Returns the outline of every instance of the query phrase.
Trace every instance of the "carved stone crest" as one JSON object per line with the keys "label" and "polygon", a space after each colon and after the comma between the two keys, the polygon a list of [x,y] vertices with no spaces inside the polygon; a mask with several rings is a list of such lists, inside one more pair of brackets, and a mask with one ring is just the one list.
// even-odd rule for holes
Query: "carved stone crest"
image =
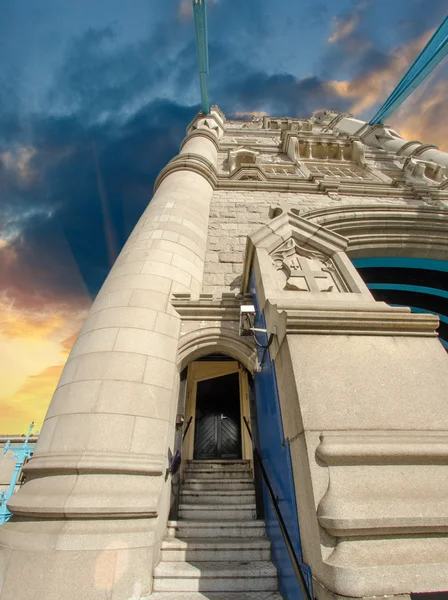
{"label": "carved stone crest", "polygon": [[285,290],[305,291],[314,292],[337,292],[341,291],[336,271],[330,258],[319,252],[309,248],[301,246],[291,237],[272,254],[272,259],[277,270],[282,271],[286,278]]}

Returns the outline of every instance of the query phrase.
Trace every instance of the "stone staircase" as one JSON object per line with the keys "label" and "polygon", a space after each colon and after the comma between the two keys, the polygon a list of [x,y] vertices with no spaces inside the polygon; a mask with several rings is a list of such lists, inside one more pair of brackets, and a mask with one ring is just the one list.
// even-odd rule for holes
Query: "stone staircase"
{"label": "stone staircase", "polygon": [[169,522],[167,536],[162,544],[160,564],[156,567],[154,575],[154,588],[150,600],[283,600],[278,591],[277,571],[270,558],[270,543],[266,536],[264,522],[256,519],[255,495],[253,478],[249,461],[189,461],[180,495],[179,520]]}

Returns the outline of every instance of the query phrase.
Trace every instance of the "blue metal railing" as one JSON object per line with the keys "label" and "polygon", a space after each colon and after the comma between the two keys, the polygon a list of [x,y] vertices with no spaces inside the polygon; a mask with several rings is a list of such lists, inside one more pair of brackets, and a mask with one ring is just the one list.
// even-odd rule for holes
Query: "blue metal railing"
{"label": "blue metal railing", "polygon": [[0,525],[8,521],[12,515],[12,514],[7,507],[7,503],[14,493],[21,470],[25,462],[33,453],[35,446],[28,443],[34,425],[34,421],[30,426],[25,440],[23,444],[19,446],[11,446],[10,440],[8,440],[3,449],[3,454],[5,454],[9,451],[13,451],[13,456],[16,460],[13,476],[12,477],[7,492],[0,492]]}

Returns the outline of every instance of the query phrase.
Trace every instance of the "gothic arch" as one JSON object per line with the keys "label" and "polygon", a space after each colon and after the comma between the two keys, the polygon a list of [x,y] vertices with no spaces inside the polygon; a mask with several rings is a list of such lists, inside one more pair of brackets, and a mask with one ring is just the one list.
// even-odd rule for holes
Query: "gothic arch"
{"label": "gothic arch", "polygon": [[181,337],[179,344],[178,355],[178,366],[180,371],[184,369],[187,365],[197,359],[212,353],[221,353],[229,356],[240,362],[249,372],[253,373],[255,368],[255,352],[253,346],[243,338],[239,336],[232,330],[215,326],[211,326],[199,329],[190,332]]}
{"label": "gothic arch", "polygon": [[349,242],[346,252],[355,265],[359,274],[366,283],[375,299],[394,305],[409,306],[412,312],[434,313],[440,320],[438,331],[439,339],[448,352],[448,312],[446,306],[446,295],[448,291],[448,209],[444,208],[395,205],[359,205],[332,207],[311,212],[304,216],[309,220],[344,236]]}
{"label": "gothic arch", "polygon": [[371,205],[361,203],[356,205],[332,206],[302,214],[305,219],[325,227],[349,239],[349,245],[346,252],[352,258],[383,256],[419,256],[441,260],[448,260],[448,208],[407,206],[402,204],[388,205],[377,204]]}

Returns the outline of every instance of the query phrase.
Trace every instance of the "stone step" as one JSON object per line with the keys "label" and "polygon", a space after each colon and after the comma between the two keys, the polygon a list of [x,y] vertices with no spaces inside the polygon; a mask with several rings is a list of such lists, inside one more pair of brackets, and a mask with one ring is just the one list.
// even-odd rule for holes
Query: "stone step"
{"label": "stone step", "polygon": [[175,592],[202,591],[230,592],[239,591],[278,591],[276,567],[269,561],[233,562],[205,562],[183,563],[161,562],[156,568],[154,574],[154,592],[171,591]]}
{"label": "stone step", "polygon": [[243,478],[226,479],[218,478],[197,479],[189,477],[183,484],[182,489],[186,491],[193,490],[201,491],[210,490],[254,490],[254,484],[251,479]]}
{"label": "stone step", "polygon": [[208,520],[218,522],[222,520],[252,519],[256,519],[256,507],[255,502],[251,503],[236,505],[226,505],[228,506],[213,504],[179,504],[179,509],[178,514],[180,519],[201,520]]}
{"label": "stone step", "polygon": [[231,505],[237,505],[251,503],[255,501],[255,494],[254,490],[239,490],[235,491],[223,490],[208,490],[196,491],[186,490],[183,487],[183,491],[180,494],[180,504],[210,504]]}
{"label": "stone step", "polygon": [[235,519],[218,523],[214,521],[202,521],[198,520],[190,521],[186,520],[172,521],[168,521],[167,535],[175,536],[183,539],[208,538],[235,538],[239,539],[244,538],[264,537],[266,534],[264,521],[260,520],[239,520]]}
{"label": "stone step", "polygon": [[189,478],[200,479],[216,479],[218,475],[222,479],[232,479],[239,478],[253,481],[253,476],[252,471],[244,469],[231,469],[227,468],[220,471],[214,469],[204,468],[198,469],[200,468],[194,469],[186,468],[184,472],[184,476],[187,482]]}
{"label": "stone step", "polygon": [[259,591],[257,592],[192,592],[182,593],[181,597],[178,592],[156,592],[140,600],[283,600],[282,596],[277,592],[263,592]]}
{"label": "stone step", "polygon": [[214,468],[219,468],[220,466],[239,465],[239,466],[243,465],[247,468],[251,467],[250,466],[250,460],[233,459],[235,460],[188,460],[186,464],[194,466],[198,465],[203,466],[201,465],[206,465],[210,466]]}
{"label": "stone step", "polygon": [[269,561],[271,557],[270,552],[270,541],[264,537],[239,539],[233,538],[220,538],[216,539],[206,538],[183,539],[170,537],[163,540],[161,550],[161,561],[169,562],[178,561],[196,562],[201,561],[236,561],[240,562],[247,561]]}

